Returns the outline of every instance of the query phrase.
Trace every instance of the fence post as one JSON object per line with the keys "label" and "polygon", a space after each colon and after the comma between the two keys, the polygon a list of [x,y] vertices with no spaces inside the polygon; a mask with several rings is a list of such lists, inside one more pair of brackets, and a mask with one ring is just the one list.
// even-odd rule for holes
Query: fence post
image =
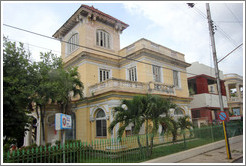
{"label": "fence post", "polygon": [[7,158],[6,162],[9,162],[10,160],[10,151],[8,151],[7,154]]}
{"label": "fence post", "polygon": [[211,132],[212,142],[214,142],[213,129],[213,125],[211,125],[210,129],[211,127]]}
{"label": "fence post", "polygon": [[30,155],[29,156],[30,149],[28,149],[27,152],[27,163],[29,163],[29,159]]}
{"label": "fence post", "polygon": [[81,156],[82,146],[82,142],[80,140],[79,145],[79,157],[80,155],[79,159],[79,163],[81,163]]}
{"label": "fence post", "polygon": [[42,146],[39,147],[41,148],[36,147],[36,163],[38,163],[38,155],[39,153],[38,152],[40,148],[40,163],[42,163]]}
{"label": "fence post", "polygon": [[25,153],[24,148],[21,152],[22,159],[22,163],[24,163],[25,156],[24,155]]}

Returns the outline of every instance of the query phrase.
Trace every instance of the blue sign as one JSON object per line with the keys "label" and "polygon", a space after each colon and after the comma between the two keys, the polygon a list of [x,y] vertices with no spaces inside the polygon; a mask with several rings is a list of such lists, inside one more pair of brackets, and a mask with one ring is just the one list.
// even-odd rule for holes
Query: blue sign
{"label": "blue sign", "polygon": [[67,129],[71,129],[72,125],[72,120],[70,115],[62,114],[63,113],[58,113],[56,114],[55,125],[55,129],[58,130]]}
{"label": "blue sign", "polygon": [[219,119],[222,121],[225,121],[227,118],[227,114],[225,112],[221,111],[219,115]]}

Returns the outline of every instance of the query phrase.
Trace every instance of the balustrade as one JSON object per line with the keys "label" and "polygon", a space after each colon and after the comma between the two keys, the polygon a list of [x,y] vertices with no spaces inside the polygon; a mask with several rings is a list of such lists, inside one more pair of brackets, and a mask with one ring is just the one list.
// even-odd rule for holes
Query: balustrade
{"label": "balustrade", "polygon": [[95,95],[103,93],[108,91],[115,90],[116,90],[139,93],[151,93],[156,94],[154,93],[160,94],[175,95],[175,91],[174,86],[168,85],[161,83],[154,83],[150,82],[150,83],[137,82],[119,79],[113,78],[100,83],[99,83],[89,87],[89,94],[91,95]]}

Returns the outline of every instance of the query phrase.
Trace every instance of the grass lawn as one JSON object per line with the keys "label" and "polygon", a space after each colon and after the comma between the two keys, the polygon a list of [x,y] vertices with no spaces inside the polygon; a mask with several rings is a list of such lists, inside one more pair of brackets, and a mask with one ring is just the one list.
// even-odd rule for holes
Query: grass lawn
{"label": "grass lawn", "polygon": [[[108,155],[102,156],[98,155],[97,157],[91,157],[88,161],[88,159],[85,161],[83,162],[90,163],[137,163],[142,162],[156,158],[164,156],[183,151],[190,149],[207,144],[212,143],[211,139],[197,139],[193,140],[187,140],[185,149],[184,144],[183,142],[179,142],[175,144],[171,144],[173,143],[158,146],[154,147],[153,150],[152,156],[148,158],[145,157],[140,155],[140,151],[138,149],[126,151],[124,151],[115,155],[111,155],[111,158],[108,158]],[[218,141],[222,139],[217,139],[219,140],[215,140],[213,141]]]}

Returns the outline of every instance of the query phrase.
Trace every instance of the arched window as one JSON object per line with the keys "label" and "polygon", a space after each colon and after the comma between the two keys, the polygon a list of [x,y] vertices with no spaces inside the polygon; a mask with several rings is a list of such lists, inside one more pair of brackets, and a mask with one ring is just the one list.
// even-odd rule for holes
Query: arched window
{"label": "arched window", "polygon": [[182,116],[184,114],[182,110],[180,109],[175,109],[174,114],[175,115]]}
{"label": "arched window", "polygon": [[106,117],[105,112],[101,109],[99,109],[96,115],[96,136],[99,137],[103,137],[107,136],[107,132]]}
{"label": "arched window", "polygon": [[77,45],[79,44],[79,40],[78,33],[76,33],[72,35],[68,41],[67,46],[67,53],[69,54],[73,52],[73,51],[79,47]]}
{"label": "arched window", "polygon": [[96,35],[96,44],[99,46],[107,48],[111,49],[110,48],[110,37],[109,33],[103,30],[97,30]]}

